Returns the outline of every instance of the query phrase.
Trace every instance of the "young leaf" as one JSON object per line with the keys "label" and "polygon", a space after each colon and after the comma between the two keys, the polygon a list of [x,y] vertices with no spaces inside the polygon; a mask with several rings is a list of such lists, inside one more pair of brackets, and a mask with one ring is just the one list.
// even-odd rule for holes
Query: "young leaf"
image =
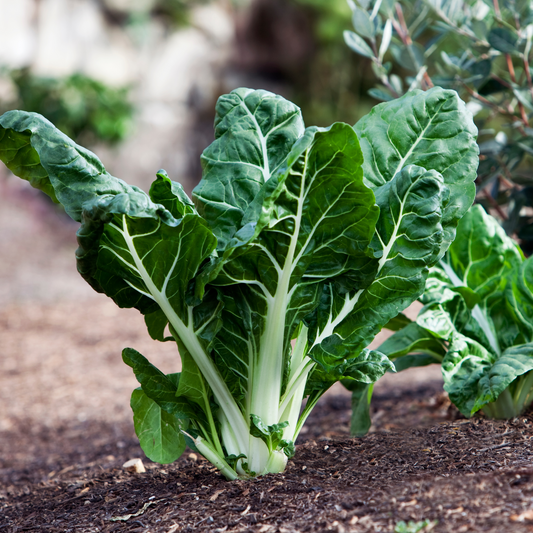
{"label": "young leaf", "polygon": [[187,429],[187,424],[176,416],[171,414],[164,410],[153,400],[148,397],[140,387],[134,390],[131,397],[131,405],[134,415],[134,427],[142,449],[148,458],[156,462],[164,464],[172,463],[181,456],[186,446],[182,431]]}
{"label": "young leaf", "polygon": [[252,414],[250,418],[251,425],[250,426],[250,434],[255,437],[260,438],[267,446],[271,452],[278,448],[283,439],[283,430],[288,425],[288,421],[280,423],[269,425],[264,424],[260,417]]}

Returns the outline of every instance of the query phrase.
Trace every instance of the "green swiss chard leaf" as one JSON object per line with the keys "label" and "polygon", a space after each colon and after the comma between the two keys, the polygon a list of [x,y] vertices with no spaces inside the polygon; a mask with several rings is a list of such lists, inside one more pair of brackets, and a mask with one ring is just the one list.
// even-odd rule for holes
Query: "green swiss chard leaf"
{"label": "green swiss chard leaf", "polygon": [[265,182],[269,180],[281,167],[297,139],[303,134],[304,126],[299,108],[281,97],[265,91],[256,91],[249,89],[237,89],[219,98],[216,109],[215,130],[215,141],[202,153],[203,178],[193,192],[193,197],[201,215],[205,218],[218,240],[218,248],[223,250],[237,230],[241,228],[243,214],[254,199]]}
{"label": "green swiss chard leaf", "polygon": [[416,320],[416,324],[423,330],[427,330],[429,335],[448,341],[458,332],[455,325],[456,321],[454,318],[456,316],[449,313],[449,308],[446,310],[443,304],[433,303],[422,308]]}
{"label": "green swiss chard leaf", "polygon": [[[501,393],[506,389],[519,377],[533,369],[533,343],[527,343],[529,344],[517,345],[505,350],[488,372],[480,379],[476,401],[472,410],[474,412],[483,407],[488,403],[493,402],[498,399]],[[519,416],[519,412],[514,416]]]}
{"label": "green swiss chard leaf", "polygon": [[349,291],[332,283],[326,284],[322,299],[314,317],[311,330],[313,345],[310,355],[326,372],[333,373],[336,366],[357,355],[367,346],[384,325],[417,298],[423,290],[428,269],[438,258],[443,236],[441,217],[448,198],[448,193],[441,176],[436,171],[426,171],[420,167],[410,166],[401,171],[389,182],[378,190],[376,201],[382,208],[371,245],[374,250],[376,271],[375,279],[369,284],[362,284]]}
{"label": "green swiss chard leaf", "polygon": [[[495,219],[486,213],[480,205],[474,205],[461,220],[459,224],[456,238],[450,247],[446,256],[438,268],[444,270],[452,287],[464,287],[474,292],[482,301],[489,296],[497,289],[503,276],[521,264],[523,255],[516,243],[508,237]],[[468,295],[464,294],[465,300]]]}
{"label": "green swiss chard leaf", "polygon": [[[523,255],[513,240],[508,237],[494,218],[485,213],[481,206],[473,206],[459,223],[456,238],[445,256],[432,270],[421,301],[429,304],[424,316],[419,316],[417,322],[444,338],[448,338],[454,330],[466,335],[480,343],[498,356],[501,352],[499,336],[506,335],[503,328],[494,326],[491,307],[498,311],[505,307],[502,291],[507,279],[521,267]],[[435,325],[436,316],[442,323],[449,321],[447,334]],[[430,314],[436,315],[432,319],[433,325],[429,324]]]}
{"label": "green swiss chard leaf", "polygon": [[405,167],[412,164],[440,173],[449,191],[449,201],[443,211],[442,224],[444,233],[439,254],[441,257],[455,237],[455,229],[458,222],[472,204],[475,194],[474,182],[478,163],[477,132],[471,114],[455,92],[436,87],[425,92],[413,91],[396,100],[377,105],[354,126],[360,140],[364,158],[364,179],[376,191],[388,183]]}
{"label": "green swiss chard leaf", "polygon": [[156,462],[164,464],[172,463],[181,456],[186,446],[185,440],[182,431],[187,429],[187,422],[162,409],[159,404],[147,396],[143,389],[139,388],[133,391],[130,404],[134,414],[134,427],[142,449],[148,458]]}
{"label": "green swiss chard leaf", "polygon": [[152,183],[149,194],[153,202],[163,205],[177,220],[187,214],[197,214],[194,204],[184,191],[181,184],[171,181],[165,170],[158,170],[156,181]]}
{"label": "green swiss chard leaf", "polygon": [[[391,336],[379,346],[379,351],[385,354],[392,360],[396,360],[410,354],[427,354],[433,362],[440,363],[445,354],[445,348],[443,342],[439,339],[427,329],[420,326],[416,322],[412,322]],[[404,370],[406,365],[402,365]],[[397,370],[399,368],[395,365]]]}
{"label": "green swiss chard leaf", "polygon": [[130,348],[125,348],[122,353],[122,357],[124,362],[133,369],[135,375],[142,388],[143,392],[152,400],[156,402],[164,411],[177,417],[185,420],[189,418],[198,419],[198,409],[184,397],[178,397],[178,392],[181,374],[166,375],[149,362],[145,357],[135,350]]}
{"label": "green swiss chard leaf", "polygon": [[501,291],[491,297],[487,303],[488,308],[498,334],[499,339],[503,349],[509,348],[515,345],[533,342],[533,260],[531,256],[506,276],[502,283]]}
{"label": "green swiss chard leaf", "polygon": [[456,334],[442,363],[442,372],[444,380],[444,388],[449,395],[450,399],[465,416],[469,417],[477,410],[475,406],[479,395],[479,386],[481,378],[487,374],[498,358],[475,341],[460,334]]}
{"label": "green swiss chard leaf", "polygon": [[[453,341],[443,363],[444,388],[449,394],[452,401],[466,416],[470,416],[488,404],[496,401],[499,397],[517,378],[533,369],[533,343],[514,346],[503,352],[500,357],[496,357],[474,341],[463,336],[459,335]],[[516,416],[521,413],[517,412],[510,416]]]}
{"label": "green swiss chard leaf", "polygon": [[14,174],[30,182],[32,186],[43,191],[55,201],[61,203],[69,216],[80,223],[83,204],[94,200],[95,195],[101,196],[137,193],[142,193],[138,188],[130,186],[109,174],[99,160],[93,153],[78,145],[57,129],[50,122],[40,115],[21,111],[10,111],[0,117],[0,158]]}

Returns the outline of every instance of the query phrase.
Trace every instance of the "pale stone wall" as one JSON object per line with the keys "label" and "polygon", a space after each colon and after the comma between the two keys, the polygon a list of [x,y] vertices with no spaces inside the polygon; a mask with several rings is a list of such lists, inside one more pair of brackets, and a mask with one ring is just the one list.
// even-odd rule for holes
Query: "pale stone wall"
{"label": "pale stone wall", "polygon": [[[95,147],[96,151],[108,169],[118,177],[147,189],[157,170],[164,167],[173,179],[183,182],[189,190],[192,184],[189,174],[189,132],[195,121],[195,111],[189,104],[193,93],[195,102],[213,102],[219,85],[220,74],[231,53],[234,32],[233,19],[222,1],[196,8],[192,13],[191,26],[173,32],[154,19],[139,27],[123,27],[108,23],[98,0],[0,0],[0,65],[11,68],[30,67],[35,74],[46,76],[64,76],[78,71],[113,86],[131,85],[133,98],[137,108],[135,133],[117,148]],[[125,4],[148,8],[151,0],[104,0],[108,6],[120,9]],[[9,93],[8,88],[0,87],[0,96]]]}

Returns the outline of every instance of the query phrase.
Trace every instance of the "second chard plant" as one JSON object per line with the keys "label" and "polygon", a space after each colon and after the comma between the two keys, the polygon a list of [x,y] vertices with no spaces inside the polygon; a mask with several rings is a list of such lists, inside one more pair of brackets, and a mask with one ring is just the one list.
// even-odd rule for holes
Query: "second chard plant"
{"label": "second chard plant", "polygon": [[477,161],[476,130],[469,113],[455,92],[436,88],[426,92],[412,92],[395,101],[380,104],[354,126],[337,123],[326,129],[305,127],[299,109],[289,101],[265,91],[239,89],[218,99],[214,142],[202,153],[203,176],[191,199],[160,170],[148,194],[110,175],[94,154],[77,145],[39,115],[14,110],[0,117],[0,158],[11,171],[60,202],[72,219],[79,221],[77,261],[79,272],[95,290],[105,293],[121,307],[136,307],[145,317],[148,332],[155,340],[176,342],[182,362],[181,373],[165,375],[134,349],[124,349],[123,359],[133,370],[141,386],[132,393],[135,429],[148,458],[164,463],[178,459],[188,442],[230,479],[283,471],[303,423],[322,394],[335,382],[372,383],[392,366],[387,357],[367,348],[379,330],[422,293],[429,268],[441,258],[455,236],[456,226],[473,201]]}

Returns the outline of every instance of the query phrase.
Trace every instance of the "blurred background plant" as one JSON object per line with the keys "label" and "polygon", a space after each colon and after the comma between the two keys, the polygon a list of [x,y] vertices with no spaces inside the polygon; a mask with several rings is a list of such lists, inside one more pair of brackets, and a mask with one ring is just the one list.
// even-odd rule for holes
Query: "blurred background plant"
{"label": "blurred background plant", "polygon": [[398,2],[391,0],[348,0],[352,13],[353,31],[344,31],[345,42],[357,55],[366,57],[379,84],[368,92],[375,99],[384,101],[396,98],[413,89],[425,90],[435,85],[456,90],[472,112],[479,130],[480,163],[477,181],[477,202],[499,219],[508,234],[517,239],[525,253],[533,254],[533,128],[531,122],[533,115],[533,87],[530,62],[533,33],[533,5],[524,0],[405,0]]}
{"label": "blurred background plant", "polygon": [[34,76],[28,68],[8,71],[5,77],[12,82],[14,90],[9,102],[0,102],[0,114],[12,108],[40,113],[53,123],[63,132],[80,144],[92,146],[99,142],[114,144],[124,139],[132,129],[133,115],[133,106],[130,101],[128,88],[114,88],[82,74],[75,74],[62,78],[57,78]]}
{"label": "blurred background plant", "polygon": [[166,23],[169,27],[178,28],[190,24],[191,20],[191,10],[198,5],[206,4],[211,0],[98,0],[107,17],[114,22],[125,25],[130,24],[141,24],[151,18],[157,18]]}

